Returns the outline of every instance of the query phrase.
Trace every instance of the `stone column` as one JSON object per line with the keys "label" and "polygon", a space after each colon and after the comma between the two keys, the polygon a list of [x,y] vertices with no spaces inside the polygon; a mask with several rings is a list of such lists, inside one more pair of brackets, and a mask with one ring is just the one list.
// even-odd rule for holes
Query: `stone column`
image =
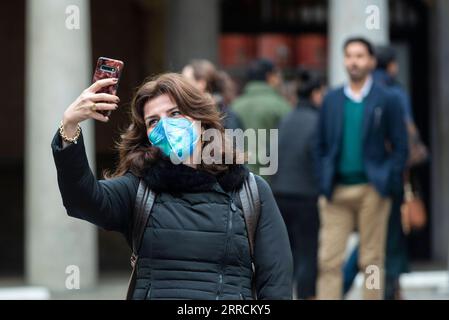
{"label": "stone column", "polygon": [[343,64],[343,46],[346,39],[355,36],[362,36],[373,42],[374,45],[387,45],[389,42],[389,13],[387,0],[329,0],[329,25],[329,65],[330,69],[329,76],[329,81],[331,86],[335,86],[343,84],[347,79]]}
{"label": "stone column", "polygon": [[449,114],[448,110],[449,102],[449,93],[447,85],[449,70],[449,45],[448,41],[449,33],[449,1],[445,0],[437,0],[432,3],[430,22],[431,21],[429,48],[431,67],[430,82],[431,96],[431,115],[430,119],[431,137],[431,161],[432,193],[431,223],[432,237],[431,241],[432,245],[432,255],[435,260],[440,261],[448,261],[449,255],[449,143]]}
{"label": "stone column", "polygon": [[[57,185],[56,172],[50,146],[51,140],[56,131],[64,111],[73,100],[90,84],[92,68],[90,40],[89,0],[28,0],[26,10],[26,125],[24,129],[26,133],[25,172],[26,274],[29,285],[41,285],[57,291],[66,290],[67,267],[73,265],[79,268],[81,289],[87,288],[95,284],[97,276],[97,241],[95,228],[87,223],[69,218],[66,214]],[[94,160],[93,123],[84,123],[83,128],[84,138],[87,146],[89,159]]]}
{"label": "stone column", "polygon": [[167,23],[166,54],[166,66],[168,70],[175,71],[179,71],[190,60],[196,58],[204,58],[216,63],[218,54],[219,18],[219,0],[169,0],[168,3],[166,19]]}

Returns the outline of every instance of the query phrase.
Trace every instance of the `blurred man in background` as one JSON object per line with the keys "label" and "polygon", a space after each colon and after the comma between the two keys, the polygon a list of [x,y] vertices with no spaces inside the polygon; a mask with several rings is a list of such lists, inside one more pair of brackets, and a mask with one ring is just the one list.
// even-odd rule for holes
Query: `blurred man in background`
{"label": "blurred man in background", "polygon": [[317,203],[318,199],[318,182],[314,173],[313,150],[313,144],[318,118],[318,110],[322,103],[325,87],[322,78],[307,70],[297,70],[298,88],[297,93],[299,102],[296,108],[286,115],[281,122],[279,129],[279,166],[278,171],[272,178],[272,188],[277,202],[287,227],[294,260],[294,279],[296,291],[294,296],[299,299],[313,299],[316,294],[317,262],[319,222],[319,216]]}
{"label": "blurred man in background", "polygon": [[[422,142],[417,128],[414,121],[411,104],[411,100],[409,95],[398,81],[399,66],[394,48],[387,46],[379,46],[376,49],[377,68],[373,73],[374,82],[390,91],[397,96],[401,103],[407,128],[409,147],[409,155],[407,165],[408,169],[414,166],[421,164],[427,160],[427,149]],[[404,200],[404,193],[401,192],[393,197],[392,209],[389,217],[386,248],[385,271],[385,287],[384,298],[388,300],[401,299],[401,294],[399,278],[402,273],[409,272],[407,249],[407,241],[401,219],[401,206]],[[357,263],[358,257],[358,248],[355,248],[344,267],[344,290],[345,294],[349,291],[359,270]],[[407,174],[405,183],[409,183]]]}
{"label": "blurred man in background", "polygon": [[[258,152],[268,155],[270,149],[268,133],[270,129],[277,129],[280,121],[292,108],[284,98],[279,95],[275,88],[278,88],[282,80],[280,72],[275,67],[271,61],[264,59],[251,62],[248,72],[248,82],[244,88],[242,95],[234,101],[232,107],[242,121],[244,129],[255,129],[253,130],[263,129],[267,129],[267,144],[256,149],[251,144],[248,151],[256,156]],[[249,169],[255,173],[260,174],[259,170],[261,166],[259,157],[257,157],[257,163],[248,165]],[[262,176],[266,179],[269,180],[269,176]]]}
{"label": "blurred man in background", "polygon": [[[363,299],[382,299],[384,287],[383,277],[384,271],[385,246],[388,218],[391,208],[392,196],[402,191],[402,176],[407,157],[407,137],[403,110],[397,97],[373,82],[371,74],[375,67],[374,49],[370,42],[362,38],[351,38],[344,43],[344,61],[350,82],[341,88],[331,91],[324,100],[319,119],[316,151],[320,191],[323,196],[320,200],[320,223],[319,272],[317,288],[318,299],[341,299],[343,292],[342,268],[348,238],[354,230],[358,230],[360,240],[358,265],[365,274]],[[366,281],[371,274],[372,278]]]}

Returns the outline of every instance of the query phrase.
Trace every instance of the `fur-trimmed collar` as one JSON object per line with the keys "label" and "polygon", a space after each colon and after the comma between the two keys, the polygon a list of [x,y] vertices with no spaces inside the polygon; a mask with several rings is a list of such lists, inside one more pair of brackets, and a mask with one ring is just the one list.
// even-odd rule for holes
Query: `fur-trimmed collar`
{"label": "fur-trimmed collar", "polygon": [[229,192],[240,188],[247,177],[249,172],[245,165],[230,165],[228,170],[217,175],[214,175],[203,170],[196,169],[182,164],[176,165],[169,160],[160,159],[153,164],[145,169],[144,178],[150,189],[159,192],[168,192],[172,193],[185,192],[198,192],[211,191],[216,183],[218,182],[221,187],[224,191]]}

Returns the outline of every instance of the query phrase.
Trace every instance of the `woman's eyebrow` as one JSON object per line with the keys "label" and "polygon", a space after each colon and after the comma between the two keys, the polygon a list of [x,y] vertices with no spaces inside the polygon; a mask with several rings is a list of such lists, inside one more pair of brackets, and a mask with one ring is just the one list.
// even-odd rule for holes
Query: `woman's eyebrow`
{"label": "woman's eyebrow", "polygon": [[[145,118],[144,120],[146,121],[150,119],[158,117],[158,115],[150,115],[146,117]],[[177,109],[179,109],[177,105],[176,105],[172,107],[166,112],[169,113]]]}
{"label": "woman's eyebrow", "polygon": [[156,115],[152,115],[145,117],[144,121],[145,120],[146,121],[150,119],[155,118],[158,116]]}
{"label": "woman's eyebrow", "polygon": [[169,109],[167,113],[169,113],[177,109],[179,109],[177,105],[173,106],[173,107]]}

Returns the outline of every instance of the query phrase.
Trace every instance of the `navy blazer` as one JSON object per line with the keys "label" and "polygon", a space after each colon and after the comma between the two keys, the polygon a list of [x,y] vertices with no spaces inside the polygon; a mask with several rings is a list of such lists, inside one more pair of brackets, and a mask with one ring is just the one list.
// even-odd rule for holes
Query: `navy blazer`
{"label": "navy blazer", "polygon": [[[365,105],[363,124],[363,164],[368,180],[377,190],[383,196],[387,197],[399,193],[402,187],[402,175],[408,154],[408,144],[405,120],[398,96],[374,83],[369,93],[364,101]],[[321,194],[331,199],[336,180],[339,158],[341,149],[345,96],[343,88],[339,88],[328,93],[325,98],[320,113],[318,124],[315,147],[315,154]]]}

